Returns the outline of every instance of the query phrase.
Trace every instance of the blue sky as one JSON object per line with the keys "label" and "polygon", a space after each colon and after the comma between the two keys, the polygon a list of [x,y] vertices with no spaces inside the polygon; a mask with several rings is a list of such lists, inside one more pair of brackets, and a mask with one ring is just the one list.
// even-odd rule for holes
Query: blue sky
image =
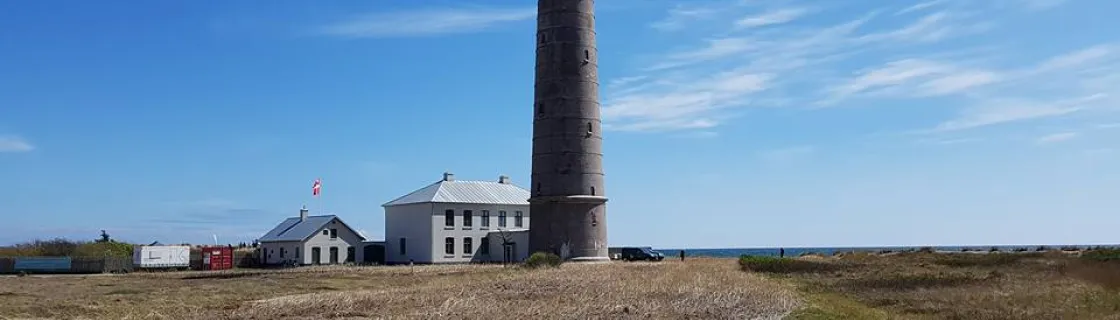
{"label": "blue sky", "polygon": [[[605,139],[610,244],[669,247],[856,246],[944,244],[1115,243],[1120,213],[1120,42],[1115,33],[1120,2],[1099,0],[771,1],[598,1],[597,16]],[[445,170],[467,180],[496,180],[501,173],[526,186],[529,174],[535,14],[532,1],[441,1],[258,2],[11,1],[0,4],[0,178],[0,244],[57,236],[93,239],[101,228],[122,240],[202,243],[216,233],[222,242],[250,241],[305,205],[337,214],[375,240],[383,235],[381,204],[439,179]],[[310,199],[314,178],[324,179],[321,202]]]}

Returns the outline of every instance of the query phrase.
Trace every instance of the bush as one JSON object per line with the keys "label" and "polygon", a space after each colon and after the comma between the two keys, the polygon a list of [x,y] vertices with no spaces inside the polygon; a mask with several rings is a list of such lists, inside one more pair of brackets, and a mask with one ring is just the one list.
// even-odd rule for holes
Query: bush
{"label": "bush", "polygon": [[534,269],[542,267],[551,267],[555,268],[560,266],[563,262],[561,258],[554,254],[546,252],[535,252],[524,262],[524,266],[528,268]]}
{"label": "bush", "polygon": [[918,252],[923,253],[933,253],[935,252],[934,248],[927,246],[926,247],[922,247],[918,249]]}
{"label": "bush", "polygon": [[952,267],[992,267],[1009,265],[1016,263],[1025,258],[1039,258],[1043,257],[1043,253],[991,253],[978,255],[970,254],[947,254],[938,256],[933,263],[937,264]]}
{"label": "bush", "polygon": [[984,281],[986,279],[979,277],[966,274],[938,273],[940,274],[893,274],[875,277],[855,278],[842,280],[837,284],[850,290],[886,289],[907,290],[962,286],[973,284]]}
{"label": "bush", "polygon": [[745,255],[740,257],[738,262],[742,271],[747,271],[773,273],[798,273],[827,272],[837,270],[842,267],[838,264],[789,258],[782,258],[766,256],[753,256]]}
{"label": "bush", "polygon": [[1081,254],[1082,259],[1097,261],[1120,261],[1120,249],[1111,249],[1102,248],[1098,249],[1089,250]]}

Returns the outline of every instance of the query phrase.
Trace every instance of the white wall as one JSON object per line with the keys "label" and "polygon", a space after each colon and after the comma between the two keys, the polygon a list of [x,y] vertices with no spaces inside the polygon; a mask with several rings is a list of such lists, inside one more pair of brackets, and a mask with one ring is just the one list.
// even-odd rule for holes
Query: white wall
{"label": "white wall", "polygon": [[[501,261],[501,251],[490,251],[490,257],[482,256],[479,252],[482,240],[490,231],[513,229],[527,229],[529,225],[529,205],[502,205],[437,203],[431,205],[430,218],[430,247],[431,253],[430,262],[437,263],[464,263],[474,261],[494,261],[491,257],[498,256],[497,261]],[[454,226],[449,227],[445,225],[445,213],[447,209],[454,210]],[[453,254],[446,254],[445,246],[447,236],[454,239]],[[463,216],[465,210],[472,210],[471,227],[464,226]],[[464,238],[472,238],[471,254],[464,254]],[[501,211],[506,211],[507,217],[505,227],[499,225],[499,216]],[[515,223],[515,216],[517,211],[522,211],[522,223],[519,228]],[[490,222],[488,226],[483,226],[483,210],[488,210]],[[527,238],[524,243],[527,251]]]}
{"label": "white wall", "polygon": [[[348,248],[354,247],[354,258],[350,260],[356,262],[360,262],[363,254],[361,246],[362,241],[358,234],[352,231],[338,219],[336,218],[319,230],[303,244],[300,254],[301,264],[312,264],[313,260],[313,248],[317,247],[320,248],[320,264],[330,264],[330,248],[337,248],[338,252],[338,264],[346,263],[348,256]],[[329,234],[330,229],[337,229],[337,238],[331,238]],[[327,230],[327,234],[323,233]]]}
{"label": "white wall", "polygon": [[[261,253],[264,263],[273,265],[277,264],[281,264],[287,261],[297,261],[297,249],[298,251],[299,257],[303,257],[304,253],[300,246],[300,242],[292,241],[287,242],[264,242],[260,244],[262,250]],[[283,249],[283,257],[281,257],[281,249]]]}
{"label": "white wall", "polygon": [[[432,263],[432,225],[431,214],[433,205],[429,203],[422,203],[399,206],[385,207],[385,241],[386,263],[408,263],[410,259],[418,263]],[[406,239],[405,243],[406,247],[405,254],[400,253],[400,243],[402,238]]]}

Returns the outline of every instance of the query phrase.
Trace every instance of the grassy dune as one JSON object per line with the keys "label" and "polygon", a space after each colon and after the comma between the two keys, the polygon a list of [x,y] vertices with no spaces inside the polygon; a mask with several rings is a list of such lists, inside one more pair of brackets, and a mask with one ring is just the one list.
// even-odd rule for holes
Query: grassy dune
{"label": "grassy dune", "polygon": [[867,254],[850,254],[839,257],[805,257],[793,259],[748,258],[741,261],[741,267],[797,285],[809,305],[793,314],[795,319],[1120,319],[1120,261],[1080,258],[1057,252],[986,254],[904,253],[887,255]]}
{"label": "grassy dune", "polygon": [[1120,254],[1083,257],[1057,252],[998,254],[892,253],[888,254],[848,254],[832,257],[809,256],[794,259],[748,258],[737,263],[732,259],[690,259],[686,262],[668,261],[660,263],[565,264],[558,268],[531,269],[495,266],[317,267],[277,271],[180,272],[119,275],[0,277],[0,318],[189,319],[360,319],[364,318],[541,319],[627,319],[632,318],[681,319],[1120,319]]}
{"label": "grassy dune", "polygon": [[247,271],[208,273],[133,274],[121,276],[0,277],[0,317],[41,317],[70,318],[82,316],[107,319],[198,318],[262,319],[361,318],[468,318],[472,319],[585,318],[737,319],[746,318],[778,319],[801,306],[796,294],[788,285],[767,279],[760,274],[741,272],[730,259],[693,259],[685,263],[619,263],[595,265],[566,264],[557,269],[549,268],[535,270],[484,266],[369,267],[333,267],[305,268],[287,271]]}

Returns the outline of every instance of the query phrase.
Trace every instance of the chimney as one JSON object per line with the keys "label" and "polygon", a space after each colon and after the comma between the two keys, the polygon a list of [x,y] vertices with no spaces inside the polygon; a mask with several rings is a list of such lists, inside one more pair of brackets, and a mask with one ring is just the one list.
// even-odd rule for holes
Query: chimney
{"label": "chimney", "polygon": [[454,181],[454,174],[449,172],[445,172],[443,175],[443,181]]}
{"label": "chimney", "polygon": [[308,210],[305,205],[300,209],[300,221],[302,222],[307,220],[308,216]]}
{"label": "chimney", "polygon": [[498,183],[503,184],[510,184],[510,177],[505,175],[500,175],[498,181]]}

